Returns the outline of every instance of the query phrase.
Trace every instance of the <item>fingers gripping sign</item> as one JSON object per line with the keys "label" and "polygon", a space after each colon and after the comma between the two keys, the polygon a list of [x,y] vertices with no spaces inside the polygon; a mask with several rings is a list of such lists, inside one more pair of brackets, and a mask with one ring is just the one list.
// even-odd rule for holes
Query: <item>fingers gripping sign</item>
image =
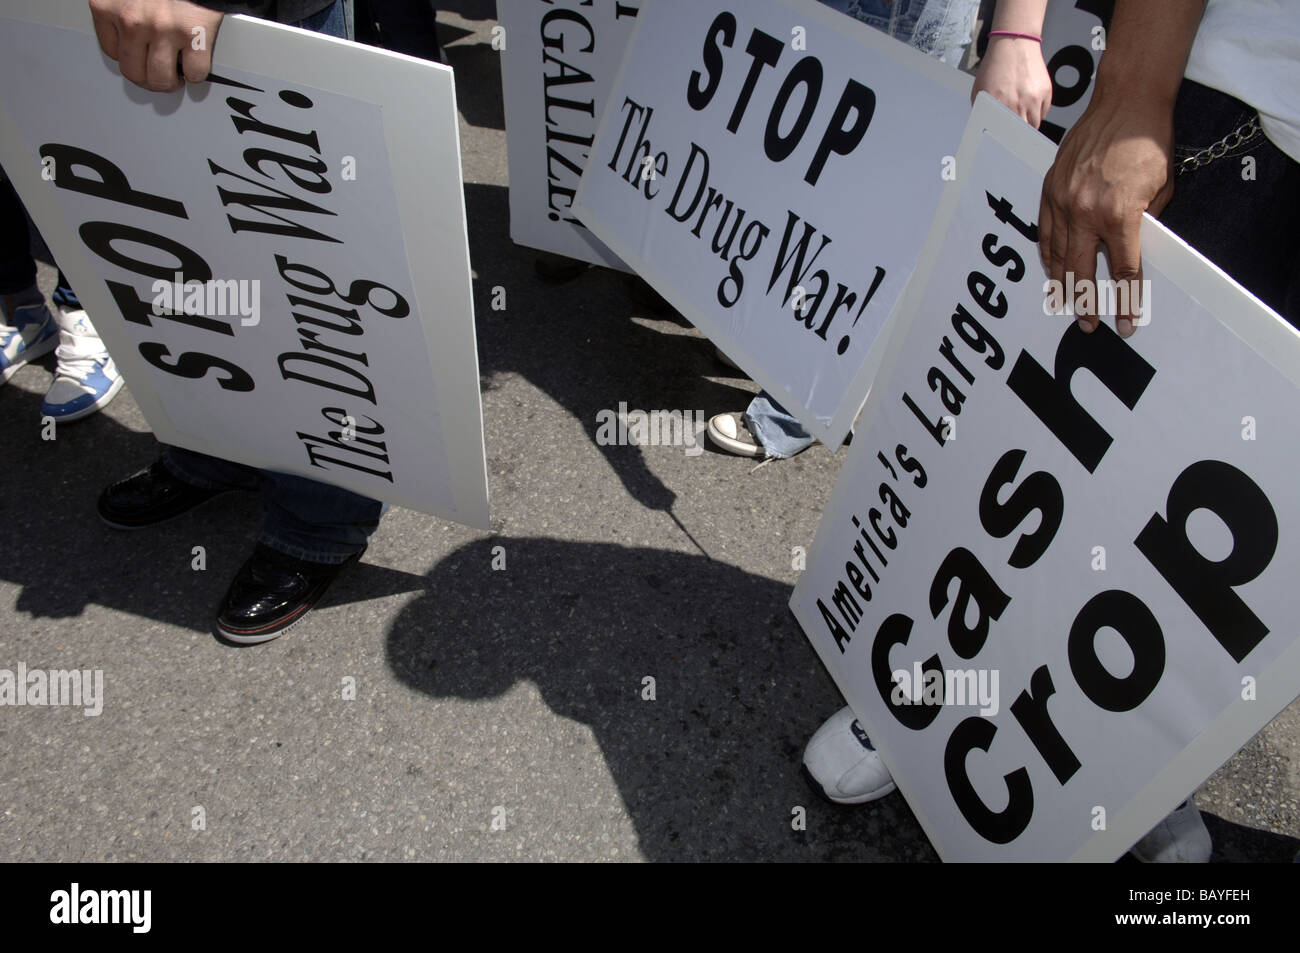
{"label": "fingers gripping sign", "polygon": [[[1159,214],[1172,196],[1172,130],[1155,132],[1150,129],[1123,128],[1126,122],[1088,113],[1068,133],[1044,181],[1040,209],[1040,253],[1049,278],[1078,291],[1074,312],[1083,331],[1090,332],[1098,325],[1096,281],[1098,251],[1106,252],[1113,281],[1141,283],[1140,231],[1143,213]],[[1127,337],[1141,321],[1141,304],[1135,296],[1126,309],[1116,315],[1116,330]]]}
{"label": "fingers gripping sign", "polygon": [[1150,301],[1142,302],[1140,231],[1144,212],[1159,217],[1173,196],[1174,105],[1205,4],[1152,0],[1148,3],[1117,5],[1088,106],[1062,141],[1055,160],[1044,180],[1040,208],[1040,252],[1051,285],[1074,288],[1075,313],[1082,331],[1094,331],[1101,317],[1096,306],[1103,300],[1096,282],[1097,253],[1102,250],[1108,257],[1111,285],[1130,289],[1114,310],[1116,331],[1126,337],[1150,317]]}
{"label": "fingers gripping sign", "polygon": [[163,92],[178,89],[186,82],[199,82],[206,79],[210,71],[212,48],[224,15],[185,0],[89,0],[96,35],[105,54],[118,62],[123,77],[151,91]]}

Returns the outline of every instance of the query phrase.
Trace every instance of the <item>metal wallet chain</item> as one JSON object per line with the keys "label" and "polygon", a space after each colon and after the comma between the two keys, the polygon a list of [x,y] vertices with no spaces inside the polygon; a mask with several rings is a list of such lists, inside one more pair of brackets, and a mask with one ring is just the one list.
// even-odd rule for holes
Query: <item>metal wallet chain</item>
{"label": "metal wallet chain", "polygon": [[1259,131],[1258,114],[1250,118],[1231,133],[1211,145],[1180,161],[1178,165],[1177,174],[1180,175],[1194,171],[1218,159],[1252,139]]}

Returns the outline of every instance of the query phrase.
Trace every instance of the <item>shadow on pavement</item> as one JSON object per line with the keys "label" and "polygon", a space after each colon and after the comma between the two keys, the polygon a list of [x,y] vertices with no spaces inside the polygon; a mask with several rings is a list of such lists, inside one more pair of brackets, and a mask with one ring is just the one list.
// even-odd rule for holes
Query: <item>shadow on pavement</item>
{"label": "shadow on pavement", "polygon": [[[507,571],[491,571],[493,539],[469,543],[444,558],[428,575],[427,595],[408,604],[397,616],[387,636],[387,660],[400,681],[435,698],[478,699],[500,696],[521,680],[534,683],[553,712],[591,727],[647,857],[656,860],[931,860],[936,857],[902,797],[892,796],[867,809],[843,809],[817,800],[798,774],[803,742],[824,716],[829,681],[786,606],[791,587],[696,555],[606,544],[583,544],[543,538],[509,539]],[[792,810],[799,805],[807,811],[807,831],[792,830]],[[647,675],[654,678],[655,699],[643,699]]]}
{"label": "shadow on pavement", "polygon": [[[168,523],[136,532],[115,531],[101,523],[94,506],[103,486],[151,463],[159,449],[152,434],[131,431],[103,413],[57,428],[55,440],[42,440],[40,395],[10,385],[0,388],[0,441],[6,460],[22,462],[0,468],[0,578],[23,587],[13,608],[36,619],[77,617],[93,603],[144,618],[209,632],[214,611],[234,573],[250,552],[261,527],[261,507],[255,495],[235,493],[224,495]],[[364,600],[423,587],[421,577],[364,563],[327,595],[325,605]],[[193,570],[194,546],[203,546],[206,571]]]}
{"label": "shadow on pavement", "polygon": [[1300,839],[1228,821],[1206,811],[1201,812],[1212,838],[1214,849],[1211,862],[1291,863],[1300,851]]}
{"label": "shadow on pavement", "polygon": [[[465,186],[471,260],[477,275],[474,289],[480,368],[485,390],[492,390],[496,374],[518,373],[557,402],[581,424],[592,443],[596,443],[597,415],[622,403],[633,409],[703,410],[707,415],[746,407],[752,391],[706,379],[720,371],[713,346],[702,336],[682,334],[679,317],[648,314],[633,302],[624,273],[593,267],[571,281],[559,284],[541,282],[533,273],[534,252],[509,240],[508,191],[505,187],[472,183]],[[649,509],[670,511],[677,495],[648,467],[641,447],[597,445],[630,496]],[[519,420],[487,420],[489,471],[500,476],[500,459],[514,440]],[[505,288],[507,308],[493,310],[493,288]],[[645,325],[656,322],[680,329],[672,334]],[[492,433],[497,424],[507,425],[503,431]]]}
{"label": "shadow on pavement", "polygon": [[[500,54],[483,42],[465,45],[444,47],[441,52],[443,61],[455,70],[457,106],[466,121],[475,127],[505,130]],[[439,24],[439,31],[444,43],[451,39],[448,34],[453,30],[445,24]]]}

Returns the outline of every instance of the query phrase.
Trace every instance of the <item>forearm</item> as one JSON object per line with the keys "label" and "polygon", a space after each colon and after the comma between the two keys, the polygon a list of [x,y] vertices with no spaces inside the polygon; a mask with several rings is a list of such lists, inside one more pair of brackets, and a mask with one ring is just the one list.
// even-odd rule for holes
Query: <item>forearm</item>
{"label": "forearm", "polygon": [[980,92],[987,92],[1037,128],[1050,108],[1052,96],[1051,80],[1044,62],[1039,38],[1047,0],[998,0],[992,20],[992,33],[972,88],[972,98]]}
{"label": "forearm", "polygon": [[1116,0],[1116,8],[1110,29],[1106,37],[1106,48],[1100,60],[1093,99],[1125,101],[1133,107],[1172,110],[1196,33],[1205,8],[1205,0]]}
{"label": "forearm", "polygon": [[1043,22],[1048,0],[997,0],[990,30],[1033,34],[1037,35],[1041,34]]}

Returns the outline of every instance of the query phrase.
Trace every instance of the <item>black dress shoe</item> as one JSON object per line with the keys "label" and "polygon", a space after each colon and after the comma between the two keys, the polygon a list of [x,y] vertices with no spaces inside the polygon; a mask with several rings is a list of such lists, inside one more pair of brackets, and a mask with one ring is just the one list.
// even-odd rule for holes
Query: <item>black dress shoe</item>
{"label": "black dress shoe", "polygon": [[222,489],[204,489],[185,482],[173,476],[159,458],[146,469],[109,486],[101,493],[97,505],[98,514],[105,523],[114,528],[131,530],[154,525],[176,517],[228,490]]}
{"label": "black dress shoe", "polygon": [[274,639],[302,619],[317,602],[345,566],[360,559],[364,549],[341,564],[322,564],[294,558],[259,544],[253,554],[237,573],[220,607],[216,623],[217,634],[224,639],[239,644],[254,644]]}

